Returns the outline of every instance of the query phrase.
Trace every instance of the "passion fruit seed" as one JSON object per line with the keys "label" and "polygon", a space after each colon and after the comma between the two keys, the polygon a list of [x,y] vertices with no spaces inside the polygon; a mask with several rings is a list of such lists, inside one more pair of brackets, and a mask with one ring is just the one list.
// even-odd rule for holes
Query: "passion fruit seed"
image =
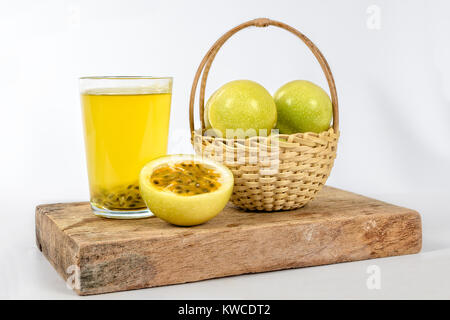
{"label": "passion fruit seed", "polygon": [[218,189],[221,185],[218,181],[221,175],[214,170],[193,161],[184,161],[170,165],[166,164],[154,170],[150,178],[151,183],[158,189],[173,192],[177,194],[189,196],[212,192]]}
{"label": "passion fruit seed", "polygon": [[123,186],[118,186],[112,189],[108,189],[100,188],[92,192],[91,200],[94,205],[100,208],[114,210],[131,210],[146,207],[139,190],[139,186],[137,183]]}

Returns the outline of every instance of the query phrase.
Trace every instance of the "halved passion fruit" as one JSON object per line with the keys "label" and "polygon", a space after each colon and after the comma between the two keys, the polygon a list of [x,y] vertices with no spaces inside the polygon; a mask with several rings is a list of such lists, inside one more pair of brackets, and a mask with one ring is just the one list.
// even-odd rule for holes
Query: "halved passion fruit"
{"label": "halved passion fruit", "polygon": [[140,190],[145,203],[154,215],[172,224],[183,226],[189,226],[201,224],[215,217],[225,206],[231,196],[234,183],[232,172],[225,166],[208,159],[193,155],[170,155],[153,160],[146,164],[140,172]]}

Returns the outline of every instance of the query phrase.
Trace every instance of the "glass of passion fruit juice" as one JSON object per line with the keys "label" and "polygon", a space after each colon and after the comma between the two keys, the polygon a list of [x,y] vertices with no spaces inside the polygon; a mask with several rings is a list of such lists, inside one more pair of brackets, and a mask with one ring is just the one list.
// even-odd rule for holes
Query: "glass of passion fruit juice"
{"label": "glass of passion fruit juice", "polygon": [[90,203],[95,214],[103,217],[124,219],[141,218],[151,216],[140,194],[139,187],[139,174],[142,167],[151,160],[166,154],[167,148],[172,86],[172,77],[82,77],[80,81],[80,88],[86,152],[87,165],[90,190]]}

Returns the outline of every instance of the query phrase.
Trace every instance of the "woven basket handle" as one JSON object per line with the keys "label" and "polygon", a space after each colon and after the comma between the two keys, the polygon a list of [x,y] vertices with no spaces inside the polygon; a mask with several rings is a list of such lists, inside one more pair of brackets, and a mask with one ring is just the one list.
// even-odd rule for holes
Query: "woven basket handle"
{"label": "woven basket handle", "polygon": [[217,53],[225,42],[232,36],[239,31],[250,26],[261,27],[266,27],[270,25],[284,29],[292,33],[301,39],[313,53],[320,65],[326,77],[330,91],[333,110],[333,128],[335,132],[338,132],[339,125],[338,102],[337,94],[334,79],[328,63],[318,48],[302,33],[288,25],[278,21],[271,20],[267,18],[260,18],[248,21],[237,26],[227,32],[217,40],[209,50],[201,62],[195,75],[191,90],[189,109],[189,120],[191,133],[195,130],[194,125],[194,107],[196,90],[200,76],[203,72],[200,88],[199,110],[199,114],[201,122],[201,127],[204,131],[204,103],[206,82],[211,65]]}

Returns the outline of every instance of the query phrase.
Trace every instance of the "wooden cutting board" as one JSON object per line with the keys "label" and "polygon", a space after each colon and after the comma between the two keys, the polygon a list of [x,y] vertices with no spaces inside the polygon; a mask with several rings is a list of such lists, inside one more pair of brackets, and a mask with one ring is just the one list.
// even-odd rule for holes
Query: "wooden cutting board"
{"label": "wooden cutting board", "polygon": [[420,252],[422,239],[421,218],[416,211],[396,206],[331,187],[325,187],[312,202],[298,210],[271,213],[245,212],[229,205],[215,218],[203,225],[192,227],[175,227],[155,217],[139,220],[113,220],[96,217],[87,202],[39,205],[36,209],[36,234],[38,247],[64,279],[81,295],[95,294],[189,282],[226,276],[319,265],[415,253]]}

